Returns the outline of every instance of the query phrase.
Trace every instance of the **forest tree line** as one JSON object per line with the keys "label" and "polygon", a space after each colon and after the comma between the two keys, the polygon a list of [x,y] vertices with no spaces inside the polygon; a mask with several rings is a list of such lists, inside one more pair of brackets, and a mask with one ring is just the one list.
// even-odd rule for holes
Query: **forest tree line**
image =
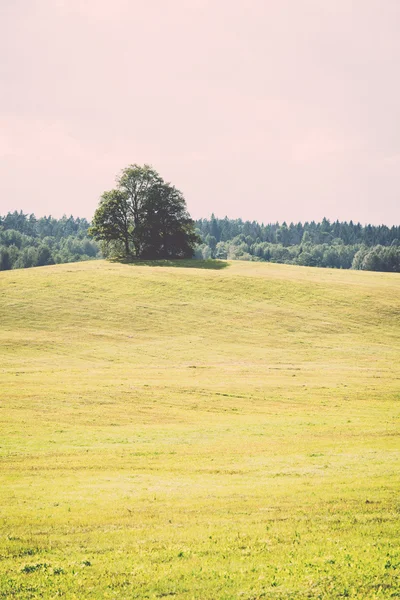
{"label": "forest tree line", "polygon": [[0,217],[0,270],[23,268],[89,260],[101,257],[99,246],[94,240],[88,237],[88,229],[90,224],[85,218],[64,217],[57,219],[50,216],[46,217],[36,218],[33,214],[29,215],[16,211]]}
{"label": "forest tree line", "polygon": [[[400,226],[393,227],[368,225],[364,226],[358,223],[323,220],[321,222],[263,224],[237,219],[218,219],[212,215],[210,219],[200,219],[195,222],[196,232],[202,240],[195,248],[195,258],[202,259],[216,258],[220,259],[262,261],[324,267],[400,272]],[[38,266],[102,258],[99,244],[87,234],[90,224],[85,218],[64,217],[57,219],[51,216],[39,218],[16,211],[0,217],[0,270]]]}
{"label": "forest tree line", "polygon": [[203,241],[196,249],[196,257],[206,259],[211,258],[235,260],[263,261],[308,266],[400,272],[400,226],[393,227],[356,224],[352,222],[331,222],[325,218],[320,222],[262,224],[255,222],[227,219],[219,219],[212,215],[210,219],[201,219],[196,221],[196,231]]}

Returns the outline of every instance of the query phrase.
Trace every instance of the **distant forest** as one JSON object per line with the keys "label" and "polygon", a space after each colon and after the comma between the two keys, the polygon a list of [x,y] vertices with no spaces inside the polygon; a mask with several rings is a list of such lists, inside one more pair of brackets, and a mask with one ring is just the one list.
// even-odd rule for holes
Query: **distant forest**
{"label": "distant forest", "polygon": [[196,249],[196,257],[205,259],[210,258],[248,260],[253,260],[309,266],[400,272],[400,226],[388,227],[384,225],[378,226],[356,224],[352,222],[331,222],[325,218],[320,222],[270,224],[266,225],[248,221],[215,218],[212,214],[211,219],[203,219],[196,221],[197,232],[204,242]]}
{"label": "distant forest", "polygon": [[87,233],[90,223],[84,218],[63,217],[59,220],[50,216],[39,218],[16,211],[0,218],[0,270],[23,268],[48,265],[100,258],[101,254],[98,244],[88,237]]}
{"label": "distant forest", "polygon": [[[400,226],[391,227],[356,224],[352,222],[331,222],[325,218],[320,222],[263,224],[248,221],[216,218],[212,215],[210,219],[195,220],[196,231],[203,241],[196,248],[195,259],[218,259],[262,261],[310,266],[396,272],[400,272]],[[50,216],[39,218],[16,211],[0,217],[0,270],[4,270],[96,259],[103,257],[99,244],[87,235],[90,223],[84,218],[64,217],[57,219]]]}

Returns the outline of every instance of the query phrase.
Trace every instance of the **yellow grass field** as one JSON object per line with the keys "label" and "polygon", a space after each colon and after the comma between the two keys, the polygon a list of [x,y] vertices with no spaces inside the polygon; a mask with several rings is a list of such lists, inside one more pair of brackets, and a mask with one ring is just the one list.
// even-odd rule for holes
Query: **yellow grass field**
{"label": "yellow grass field", "polygon": [[0,273],[0,598],[43,599],[218,599],[400,598],[400,275],[317,269],[235,261],[229,265],[195,262],[167,266],[114,264],[98,261]]}

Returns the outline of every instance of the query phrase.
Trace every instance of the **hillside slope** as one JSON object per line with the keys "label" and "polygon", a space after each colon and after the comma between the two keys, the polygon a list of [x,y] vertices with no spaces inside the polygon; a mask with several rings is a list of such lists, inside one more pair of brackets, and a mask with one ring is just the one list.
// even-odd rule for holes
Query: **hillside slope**
{"label": "hillside slope", "polygon": [[99,261],[0,273],[0,355],[1,484],[0,598],[52,598],[59,595],[71,598],[281,598],[394,597],[400,589],[399,515],[400,283],[399,275],[314,269],[281,265],[234,262],[222,269],[113,264]]}

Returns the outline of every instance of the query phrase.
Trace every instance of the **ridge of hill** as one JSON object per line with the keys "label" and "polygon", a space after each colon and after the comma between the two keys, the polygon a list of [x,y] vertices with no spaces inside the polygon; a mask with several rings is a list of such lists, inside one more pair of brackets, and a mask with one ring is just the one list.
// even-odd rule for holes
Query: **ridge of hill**
{"label": "ridge of hill", "polygon": [[150,598],[285,598],[394,598],[400,588],[399,514],[400,334],[400,278],[396,274],[318,269],[266,263],[214,262],[122,264],[94,261],[0,272],[0,398],[1,442],[0,598]]}

